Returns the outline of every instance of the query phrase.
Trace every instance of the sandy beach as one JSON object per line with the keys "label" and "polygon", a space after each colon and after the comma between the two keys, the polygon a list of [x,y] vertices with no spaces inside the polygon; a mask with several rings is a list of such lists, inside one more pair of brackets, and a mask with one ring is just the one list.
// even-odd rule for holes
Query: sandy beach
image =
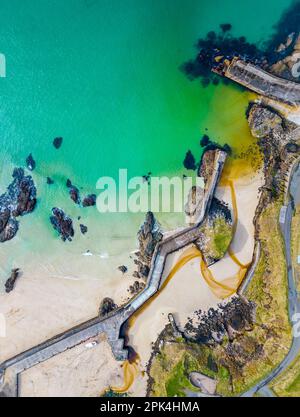
{"label": "sandy beach", "polygon": [[135,281],[130,273],[124,275],[116,268],[124,258],[131,272],[133,268],[133,261],[129,256],[129,252],[112,259],[102,259],[98,256],[74,256],[74,262],[69,271],[66,264],[57,260],[57,269],[49,259],[49,264],[37,255],[32,259],[28,259],[26,266],[17,282],[14,290],[8,294],[0,294],[0,313],[4,315],[6,323],[6,337],[0,337],[0,358],[1,362],[84,321],[97,316],[99,307],[103,298],[108,296],[113,298],[118,305],[125,303],[129,296],[127,289]]}
{"label": "sandy beach", "polygon": [[121,364],[114,359],[109,345],[103,335],[93,341],[96,346],[92,346],[92,340],[82,344],[22,373],[21,378],[21,396],[30,397],[40,396],[51,397],[57,397],[61,396],[72,397],[99,397],[110,385],[122,385],[123,376],[122,371]]}

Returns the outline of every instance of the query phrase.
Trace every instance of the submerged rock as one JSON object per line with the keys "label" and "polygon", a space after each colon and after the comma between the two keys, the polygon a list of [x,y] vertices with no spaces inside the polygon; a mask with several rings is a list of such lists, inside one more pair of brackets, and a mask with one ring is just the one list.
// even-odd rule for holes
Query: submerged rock
{"label": "submerged rock", "polygon": [[50,220],[55,230],[57,230],[60,235],[62,240],[64,241],[68,240],[71,241],[74,234],[73,223],[71,218],[65,214],[63,210],[59,208],[53,208],[52,211],[53,216],[50,216]]}
{"label": "submerged rock", "polygon": [[26,163],[29,170],[33,171],[35,168],[36,167],[36,163],[32,156],[31,152],[26,159]]}
{"label": "submerged rock", "polygon": [[12,269],[11,274],[11,275],[8,279],[5,284],[5,288],[7,293],[11,292],[14,288],[16,281],[19,276],[19,268],[15,268],[17,269]]}
{"label": "submerged rock", "polygon": [[95,206],[96,204],[96,200],[97,196],[94,194],[90,194],[84,198],[82,202],[82,206],[84,207]]}
{"label": "submerged rock", "polygon": [[72,187],[72,183],[70,179],[67,179],[66,184],[66,185],[68,188]]}
{"label": "submerged rock", "polygon": [[88,229],[87,226],[86,226],[82,224],[80,224],[80,229],[82,234],[83,234],[87,233]]}
{"label": "submerged rock", "polygon": [[0,242],[4,242],[13,238],[17,234],[19,223],[15,218],[29,213],[34,210],[36,203],[36,189],[31,175],[25,177],[23,168],[15,168],[13,172],[13,181],[7,188],[6,192],[0,196]]}
{"label": "submerged rock", "polygon": [[71,198],[76,204],[80,204],[80,202],[81,202],[79,189],[75,186],[73,185],[70,179],[67,179],[66,184],[66,185],[69,189],[69,194]]}
{"label": "submerged rock", "polygon": [[49,185],[51,185],[55,182],[49,177],[47,177],[47,184]]}
{"label": "submerged rock", "polygon": [[61,147],[63,140],[63,138],[61,137],[56,137],[53,141],[53,146],[57,149],[59,149]]}
{"label": "submerged rock", "polygon": [[71,198],[76,204],[80,204],[80,194],[78,188],[74,186],[71,186],[69,192]]}
{"label": "submerged rock", "polygon": [[196,162],[195,158],[190,150],[187,151],[185,158],[183,162],[184,167],[189,170],[195,170],[197,168],[196,163]]}

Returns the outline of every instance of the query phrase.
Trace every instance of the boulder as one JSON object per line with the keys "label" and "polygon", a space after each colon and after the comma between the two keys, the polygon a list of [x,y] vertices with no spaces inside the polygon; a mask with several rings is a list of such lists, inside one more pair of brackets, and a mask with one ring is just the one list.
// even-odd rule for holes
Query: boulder
{"label": "boulder", "polygon": [[29,170],[33,171],[35,169],[36,165],[36,163],[34,159],[33,158],[32,154],[30,153],[26,159],[26,163]]}
{"label": "boulder", "polygon": [[80,224],[80,229],[82,234],[83,234],[87,233],[88,229],[87,226],[86,226],[82,224]]}
{"label": "boulder", "polygon": [[101,317],[105,316],[116,309],[118,306],[114,303],[113,299],[109,298],[110,297],[105,297],[102,301],[100,305],[99,312],[99,316]]}
{"label": "boulder", "polygon": [[62,240],[64,241],[68,240],[71,241],[74,234],[73,223],[71,218],[65,214],[63,210],[59,208],[53,208],[52,211],[52,216],[50,216],[50,219],[51,223],[56,231],[60,234]]}
{"label": "boulder", "polygon": [[63,140],[63,138],[61,137],[56,137],[53,141],[53,146],[57,149],[59,149],[61,147]]}
{"label": "boulder", "polygon": [[96,204],[96,197],[98,197],[94,194],[90,194],[84,198],[82,202],[82,206],[84,207],[95,206]]}
{"label": "boulder", "polygon": [[14,288],[16,281],[19,276],[19,268],[15,268],[17,269],[12,269],[10,277],[8,279],[5,284],[5,289],[7,293],[11,292]]}

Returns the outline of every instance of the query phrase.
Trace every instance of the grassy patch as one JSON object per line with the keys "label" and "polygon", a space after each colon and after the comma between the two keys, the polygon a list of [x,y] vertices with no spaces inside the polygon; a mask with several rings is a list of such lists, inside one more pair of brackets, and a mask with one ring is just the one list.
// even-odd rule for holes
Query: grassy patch
{"label": "grassy patch", "polygon": [[294,272],[294,276],[295,278],[298,291],[300,291],[300,266],[297,261],[298,254],[299,256],[300,254],[300,206],[299,204],[296,208],[294,215],[292,219],[291,232],[291,251],[292,261]]}
{"label": "grassy patch", "polygon": [[224,256],[227,251],[229,246],[232,239],[232,226],[226,222],[226,220],[222,217],[214,219],[212,225],[207,222],[202,226],[202,232],[205,237],[205,241],[203,245],[202,251],[204,252],[205,256],[214,259],[220,259]]}
{"label": "grassy patch", "polygon": [[295,360],[291,364],[288,368],[273,381],[272,382],[271,386],[273,390],[277,396],[290,397],[300,397],[300,352]]}
{"label": "grassy patch", "polygon": [[207,347],[194,344],[190,344],[182,341],[178,342],[175,341],[171,342],[167,336],[166,342],[160,353],[154,359],[151,367],[150,374],[153,379],[153,383],[151,391],[151,396],[168,396],[172,397],[177,396],[185,396],[184,390],[187,389],[194,391],[199,391],[189,382],[189,374],[193,371],[198,371],[204,373],[208,376],[213,377],[217,375],[207,367],[209,351]]}

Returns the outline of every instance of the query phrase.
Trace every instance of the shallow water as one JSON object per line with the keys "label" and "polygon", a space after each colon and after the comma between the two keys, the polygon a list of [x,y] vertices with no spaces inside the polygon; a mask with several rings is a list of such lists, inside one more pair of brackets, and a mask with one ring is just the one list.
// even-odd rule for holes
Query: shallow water
{"label": "shallow water", "polygon": [[[79,209],[69,198],[65,184],[67,177],[85,193],[94,192],[97,179],[103,175],[117,177],[119,168],[127,168],[129,176],[145,174],[150,171],[155,175],[184,173],[182,162],[187,150],[191,149],[196,158],[200,158],[199,138],[206,132],[217,142],[231,144],[239,155],[254,145],[244,115],[249,99],[248,93],[243,93],[234,87],[221,85],[203,88],[198,81],[190,82],[179,69],[180,64],[194,56],[194,45],[196,40],[210,30],[217,30],[220,23],[233,23],[233,35],[245,35],[249,41],[260,42],[272,34],[272,28],[289,2],[281,0],[249,0],[238,3],[234,0],[213,1],[189,0],[125,0],[30,0],[23,2],[16,0],[2,0],[0,6],[1,23],[0,28],[1,52],[5,54],[7,63],[7,78],[0,78],[0,129],[1,141],[0,160],[2,168],[0,178],[1,190],[8,185],[13,166],[23,166],[26,157],[31,151],[38,164],[33,176],[38,188],[38,206],[34,213],[22,218],[18,235],[14,240],[1,245],[0,280],[4,280],[12,267],[24,267],[28,262],[33,266],[36,258],[47,263],[63,276],[78,277],[74,260],[87,250],[102,257],[97,277],[101,277],[123,260],[135,247],[136,231],[144,215],[124,214],[100,215],[95,208]],[[60,206],[75,219],[80,215],[89,229],[86,236],[82,236],[75,221],[76,237],[72,243],[62,243],[49,225],[49,215],[52,206]],[[182,221],[182,216],[159,216],[166,228],[172,228]],[[56,151],[51,143],[55,136],[64,136],[62,148]],[[46,185],[47,175],[54,179],[55,185]]]}

